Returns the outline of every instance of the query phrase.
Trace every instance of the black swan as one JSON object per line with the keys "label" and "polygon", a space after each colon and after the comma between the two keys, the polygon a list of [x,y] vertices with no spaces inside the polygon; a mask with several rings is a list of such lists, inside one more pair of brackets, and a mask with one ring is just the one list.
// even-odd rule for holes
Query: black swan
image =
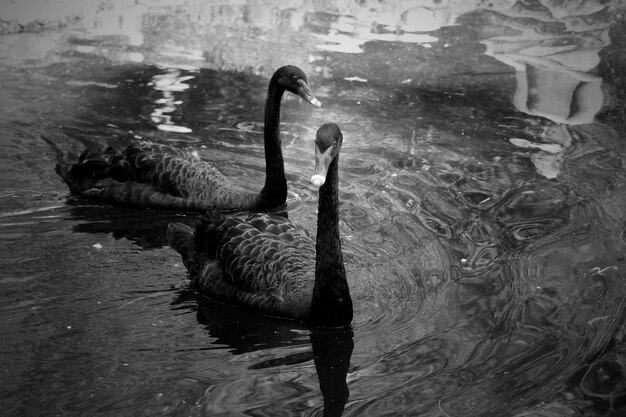
{"label": "black swan", "polygon": [[321,126],[316,135],[315,172],[310,181],[319,189],[319,199],[316,242],[305,229],[283,217],[262,213],[251,215],[244,220],[216,213],[202,218],[195,230],[185,224],[173,223],[168,225],[167,238],[171,246],[182,255],[183,262],[189,271],[193,288],[201,293],[224,301],[247,306],[267,314],[303,321],[314,327],[340,327],[350,325],[354,313],[344,266],[339,233],[338,206],[338,161],[343,137],[338,126],[330,123]]}
{"label": "black swan", "polygon": [[287,186],[279,130],[281,98],[285,90],[298,95],[316,107],[322,106],[308,87],[306,75],[300,68],[289,65],[276,70],[269,83],[265,108],[264,131],[264,141],[266,165],[265,185],[260,192],[249,192],[233,184],[210,164],[189,153],[165,145],[145,144],[132,144],[120,152],[110,147],[105,150],[85,150],[76,163],[59,162],[55,170],[67,183],[71,192],[82,197],[135,206],[166,209],[200,211],[211,208],[250,210],[266,210],[284,205],[287,197]]}

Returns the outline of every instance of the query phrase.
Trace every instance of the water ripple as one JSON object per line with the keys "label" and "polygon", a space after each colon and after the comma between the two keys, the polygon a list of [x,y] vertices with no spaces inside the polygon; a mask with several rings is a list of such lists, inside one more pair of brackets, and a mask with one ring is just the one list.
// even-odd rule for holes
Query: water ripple
{"label": "water ripple", "polygon": [[[486,2],[436,2],[428,6],[398,2],[338,2],[331,10],[315,0],[295,8],[290,4],[203,4],[180,1],[105,7],[92,12],[94,28],[53,34],[2,37],[5,108],[1,114],[0,237],[2,284],[3,414],[133,415],[321,415],[326,401],[323,385],[337,376],[334,401],[347,401],[345,415],[545,416],[591,414],[620,407],[624,390],[624,279],[626,183],[623,146],[623,13],[611,2],[506,1]],[[289,190],[288,217],[315,233],[318,190],[311,186],[315,131],[321,123],[335,121],[344,132],[340,185],[340,226],[346,267],[355,307],[352,334],[325,353],[328,367],[320,366],[319,338],[302,324],[271,318],[197,296],[190,288],[180,257],[166,246],[163,232],[168,221],[195,222],[195,217],[66,200],[67,188],[53,170],[58,157],[92,146],[123,146],[142,138],[194,151],[233,178],[254,178],[243,185],[260,188],[264,171],[262,124],[267,81],[273,69],[288,62],[301,66],[324,107],[316,110],[293,95],[283,97],[281,136]],[[343,46],[356,46],[359,54],[337,52]],[[350,358],[333,361],[341,349]]]}

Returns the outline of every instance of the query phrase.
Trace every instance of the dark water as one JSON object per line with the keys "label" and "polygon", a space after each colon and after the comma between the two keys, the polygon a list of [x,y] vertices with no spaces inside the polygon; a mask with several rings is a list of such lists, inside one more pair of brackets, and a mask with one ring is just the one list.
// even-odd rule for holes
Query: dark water
{"label": "dark water", "polygon": [[[472,2],[293,2],[278,6],[257,1],[240,5],[212,2],[85,3],[82,10],[5,8],[3,22],[21,15],[24,32],[0,36],[1,99],[0,126],[0,414],[4,416],[305,415],[343,415],[516,416],[622,415],[626,410],[625,275],[626,188],[624,107],[626,23],[620,1]],[[263,173],[262,126],[265,93],[272,70],[288,62],[304,68],[323,107],[317,110],[295,97],[284,98],[281,127],[289,189],[289,218],[315,230],[316,191],[308,183],[313,167],[313,137],[320,123],[339,123],[345,136],[340,172],[341,230],[355,313],[352,332],[313,333],[298,323],[270,318],[200,297],[190,291],[179,256],[165,245],[164,229],[169,221],[195,221],[192,215],[128,209],[70,199],[53,166],[60,156],[94,145],[122,146],[137,138],[192,149],[253,189],[260,186]]]}

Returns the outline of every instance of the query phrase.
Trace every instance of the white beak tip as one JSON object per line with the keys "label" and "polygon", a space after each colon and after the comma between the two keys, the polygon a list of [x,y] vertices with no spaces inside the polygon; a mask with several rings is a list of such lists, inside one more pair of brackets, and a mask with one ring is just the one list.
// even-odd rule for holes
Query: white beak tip
{"label": "white beak tip", "polygon": [[316,174],[311,177],[311,182],[314,186],[318,188],[322,186],[325,182],[325,177],[321,175]]}
{"label": "white beak tip", "polygon": [[317,98],[313,98],[310,102],[313,106],[318,107],[318,108],[322,106],[322,104]]}

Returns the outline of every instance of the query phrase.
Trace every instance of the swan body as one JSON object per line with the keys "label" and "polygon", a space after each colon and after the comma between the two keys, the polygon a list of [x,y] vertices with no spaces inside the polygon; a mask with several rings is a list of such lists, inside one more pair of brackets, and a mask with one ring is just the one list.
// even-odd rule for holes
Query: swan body
{"label": "swan body", "polygon": [[195,230],[186,225],[175,223],[168,225],[167,237],[172,247],[182,255],[183,262],[188,268],[193,288],[205,295],[258,310],[264,313],[303,321],[318,327],[335,327],[346,326],[351,323],[353,312],[352,303],[345,272],[339,234],[338,211],[338,158],[342,140],[341,132],[336,124],[325,124],[317,131],[316,150],[315,186],[319,187],[319,199],[317,233],[316,240],[304,229],[283,217],[264,213],[253,214],[244,220],[236,217],[226,217],[220,214],[202,218]]}
{"label": "swan body", "polygon": [[68,185],[71,192],[81,197],[134,206],[181,210],[200,211],[212,208],[250,210],[266,210],[284,205],[287,197],[287,187],[279,131],[281,98],[285,90],[298,95],[316,107],[321,105],[309,89],[306,76],[302,70],[294,66],[285,66],[277,69],[270,81],[266,101],[264,125],[264,141],[266,165],[265,185],[260,192],[251,192],[235,185],[210,164],[189,153],[169,146],[145,143],[131,144],[120,152],[110,147],[104,150],[84,150],[76,163],[61,162],[57,164],[56,171]]}

